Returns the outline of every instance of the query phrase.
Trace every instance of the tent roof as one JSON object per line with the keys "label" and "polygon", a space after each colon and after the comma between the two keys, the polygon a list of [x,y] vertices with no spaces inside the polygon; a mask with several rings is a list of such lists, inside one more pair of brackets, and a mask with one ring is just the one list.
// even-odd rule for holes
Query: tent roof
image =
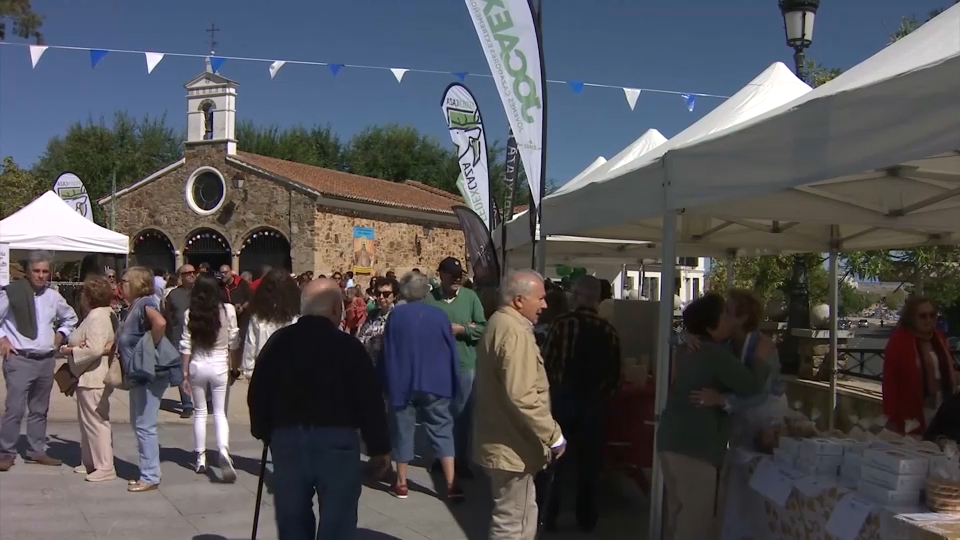
{"label": "tent roof", "polygon": [[[543,202],[544,224],[549,234],[570,234],[594,237],[608,237],[604,234],[593,234],[589,229],[630,220],[639,208],[661,208],[663,201],[662,187],[657,181],[639,182],[635,171],[646,169],[670,150],[689,145],[783,105],[810,91],[810,87],[800,80],[783,63],[775,62],[719,106],[674,137],[612,170],[605,176],[575,190],[546,197]],[[603,210],[585,212],[585,208]]]}
{"label": "tent roof", "polygon": [[129,252],[129,238],[124,235],[101,227],[79,214],[52,191],[48,191],[15,213],[0,221],[0,243],[9,243],[10,249],[21,250],[46,250],[58,252],[105,253],[125,254]]}

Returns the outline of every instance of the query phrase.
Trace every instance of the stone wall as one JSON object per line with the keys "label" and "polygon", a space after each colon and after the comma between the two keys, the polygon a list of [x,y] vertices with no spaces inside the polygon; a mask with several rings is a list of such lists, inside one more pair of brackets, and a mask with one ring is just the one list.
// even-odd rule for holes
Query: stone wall
{"label": "stone wall", "polygon": [[[311,196],[273,181],[261,178],[245,169],[237,168],[227,162],[224,146],[220,144],[188,145],[185,164],[163,177],[118,197],[116,201],[116,229],[132,238],[146,229],[156,229],[167,236],[176,250],[182,253],[188,236],[199,228],[208,228],[219,232],[225,237],[234,253],[239,253],[245,238],[253,231],[266,227],[276,229],[290,241],[293,271],[297,273],[313,269],[314,255],[314,202]],[[186,202],[186,185],[192,173],[200,166],[214,167],[224,176],[226,186],[225,203],[218,212],[208,216],[202,216],[192,211]],[[238,174],[244,179],[243,190],[233,189],[232,180]]]}
{"label": "stone wall", "polygon": [[[375,236],[374,272],[382,275],[388,270],[394,270],[398,276],[415,268],[432,273],[440,261],[447,256],[457,257],[463,262],[465,251],[463,234],[456,225],[406,219],[383,215],[370,216],[328,207],[319,207],[316,216],[317,246],[315,272],[328,275],[335,271],[345,272],[352,269],[353,227],[373,227]],[[420,255],[416,254],[415,243],[418,236],[420,241]]]}

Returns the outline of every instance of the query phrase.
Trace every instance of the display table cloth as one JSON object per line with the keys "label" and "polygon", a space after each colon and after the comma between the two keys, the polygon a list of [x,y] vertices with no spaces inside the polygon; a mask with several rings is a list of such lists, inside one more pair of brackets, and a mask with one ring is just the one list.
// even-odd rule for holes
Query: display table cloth
{"label": "display table cloth", "polygon": [[960,516],[950,516],[930,513],[919,505],[914,509],[897,509],[873,506],[858,529],[843,539],[827,532],[827,524],[840,501],[855,491],[838,485],[835,478],[818,478],[820,487],[810,489],[810,476],[796,483],[782,506],[751,487],[750,481],[763,460],[772,460],[768,455],[733,451],[726,473],[729,477],[721,515],[721,540],[766,540],[774,538],[811,540],[960,540]]}

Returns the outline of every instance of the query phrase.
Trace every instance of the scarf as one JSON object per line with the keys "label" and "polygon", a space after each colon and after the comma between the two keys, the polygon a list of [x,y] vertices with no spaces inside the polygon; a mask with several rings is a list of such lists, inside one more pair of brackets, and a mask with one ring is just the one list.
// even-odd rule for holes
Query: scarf
{"label": "scarf", "polygon": [[38,330],[37,317],[35,299],[36,293],[27,279],[20,279],[3,288],[7,294],[9,304],[14,318],[14,322],[18,333],[28,339],[33,340],[37,338]]}
{"label": "scarf", "polygon": [[[923,394],[925,398],[935,396],[940,391],[945,398],[953,394],[952,358],[944,348],[943,344],[935,332],[928,338],[916,336],[917,352],[920,363],[923,385]],[[923,343],[927,343],[936,356],[937,367],[934,362]],[[936,374],[938,366],[940,375],[938,382]]]}

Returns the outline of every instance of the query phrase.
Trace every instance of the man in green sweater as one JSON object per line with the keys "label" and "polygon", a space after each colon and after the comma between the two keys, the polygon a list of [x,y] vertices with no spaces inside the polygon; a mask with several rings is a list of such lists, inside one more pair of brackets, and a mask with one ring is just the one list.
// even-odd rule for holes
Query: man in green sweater
{"label": "man in green sweater", "polygon": [[433,289],[425,301],[444,311],[450,320],[453,333],[456,341],[460,370],[460,393],[450,402],[454,419],[454,433],[457,473],[459,477],[467,479],[472,478],[472,473],[469,467],[468,451],[469,447],[468,441],[471,428],[472,402],[471,398],[475,374],[476,360],[476,347],[485,329],[486,321],[480,299],[474,291],[462,286],[463,270],[459,259],[448,257],[441,262],[438,268],[440,286]]}

